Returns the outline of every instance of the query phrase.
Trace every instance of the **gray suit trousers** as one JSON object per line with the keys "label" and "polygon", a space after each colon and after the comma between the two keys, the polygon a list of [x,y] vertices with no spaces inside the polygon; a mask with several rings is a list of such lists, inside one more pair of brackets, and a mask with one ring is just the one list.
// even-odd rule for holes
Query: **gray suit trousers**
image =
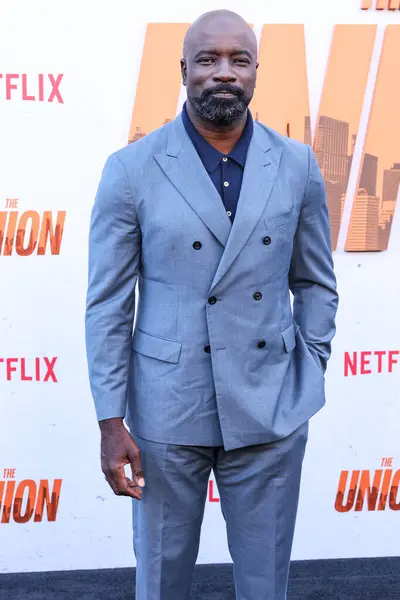
{"label": "gray suit trousers", "polygon": [[136,436],[141,452],[146,481],[142,500],[133,502],[134,547],[137,563],[136,600],[187,600],[190,596],[192,575],[198,552],[200,534],[210,474],[213,469],[219,492],[222,512],[226,522],[228,543],[232,561],[237,600],[286,600],[289,565],[297,511],[302,464],[308,435],[308,421],[287,437],[275,442],[226,451],[223,447],[182,446],[152,442]]}

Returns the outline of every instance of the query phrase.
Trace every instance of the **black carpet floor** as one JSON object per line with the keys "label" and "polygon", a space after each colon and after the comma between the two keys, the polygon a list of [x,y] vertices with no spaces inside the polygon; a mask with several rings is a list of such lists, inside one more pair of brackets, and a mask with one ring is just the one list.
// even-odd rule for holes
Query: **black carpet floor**
{"label": "black carpet floor", "polygon": [[[300,561],[292,563],[291,570],[288,600],[400,600],[400,558],[384,558],[379,559],[324,560],[318,561]],[[108,569],[106,570],[49,572],[0,575],[0,600],[133,600],[134,569]],[[232,570],[230,565],[198,565],[195,570],[192,600],[235,600],[232,582]]]}

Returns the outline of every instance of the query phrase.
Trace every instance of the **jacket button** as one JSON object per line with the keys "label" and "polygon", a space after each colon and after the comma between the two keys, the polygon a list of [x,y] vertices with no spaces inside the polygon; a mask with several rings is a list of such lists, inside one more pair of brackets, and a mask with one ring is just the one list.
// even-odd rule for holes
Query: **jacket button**
{"label": "jacket button", "polygon": [[213,296],[209,298],[208,301],[210,305],[214,305],[217,301],[217,298]]}
{"label": "jacket button", "polygon": [[253,298],[258,301],[259,299],[260,301],[262,297],[262,293],[260,292],[256,292],[253,294]]}
{"label": "jacket button", "polygon": [[259,341],[257,345],[259,349],[260,348],[261,349],[265,347],[266,345],[266,344],[265,340],[260,340],[262,341]]}
{"label": "jacket button", "polygon": [[195,241],[193,244],[193,248],[196,250],[198,250],[202,248],[202,245],[200,241]]}
{"label": "jacket button", "polygon": [[265,245],[269,245],[271,242],[271,238],[269,236],[265,236],[267,237],[264,237],[263,242]]}
{"label": "jacket button", "polygon": [[206,345],[204,348],[204,352],[208,353],[212,352],[211,351],[210,345]]}

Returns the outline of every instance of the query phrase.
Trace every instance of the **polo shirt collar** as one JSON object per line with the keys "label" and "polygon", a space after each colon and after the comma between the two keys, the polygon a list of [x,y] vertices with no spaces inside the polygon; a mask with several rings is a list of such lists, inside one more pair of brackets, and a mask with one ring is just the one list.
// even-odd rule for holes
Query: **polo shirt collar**
{"label": "polo shirt collar", "polygon": [[244,168],[248,149],[252,137],[254,126],[252,116],[249,109],[247,112],[247,118],[245,126],[241,136],[230,153],[226,154],[221,153],[204,139],[191,122],[186,109],[186,101],[182,110],[182,119],[186,130],[202,161],[207,172],[211,173],[215,171],[224,156],[233,160]]}

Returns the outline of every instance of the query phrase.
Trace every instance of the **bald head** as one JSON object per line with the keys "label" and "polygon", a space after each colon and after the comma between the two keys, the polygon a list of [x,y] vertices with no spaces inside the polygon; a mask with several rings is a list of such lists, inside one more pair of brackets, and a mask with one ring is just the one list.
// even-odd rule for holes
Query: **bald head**
{"label": "bald head", "polygon": [[206,41],[210,35],[220,32],[221,34],[226,31],[233,31],[245,38],[257,57],[257,41],[253,30],[243,18],[235,12],[227,10],[214,10],[203,14],[194,21],[189,28],[184,38],[183,51],[183,57],[186,58],[193,45],[198,43],[202,40]]}
{"label": "bald head", "polygon": [[257,58],[257,42],[253,31],[242,17],[235,13],[227,10],[219,10],[203,14],[190,27],[185,37],[181,64],[183,85],[187,86],[188,110],[190,115],[209,127],[226,128],[246,119],[246,109],[253,95],[256,80]]}

